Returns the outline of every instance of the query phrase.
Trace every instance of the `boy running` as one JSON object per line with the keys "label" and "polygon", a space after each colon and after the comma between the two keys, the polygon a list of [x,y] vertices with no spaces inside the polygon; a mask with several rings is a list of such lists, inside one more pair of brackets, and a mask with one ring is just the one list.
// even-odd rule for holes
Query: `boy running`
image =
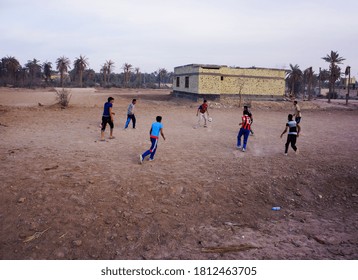
{"label": "boy running", "polygon": [[[242,151],[245,152],[246,150],[247,143],[250,132],[250,125],[251,121],[249,116],[249,112],[246,110],[243,111],[242,122],[238,125],[241,125],[237,138],[237,148],[240,149],[242,148]],[[241,137],[244,136],[243,145],[242,147],[241,145]]]}
{"label": "boy running", "polygon": [[134,108],[136,103],[136,99],[133,99],[131,104],[129,104],[127,111],[127,121],[126,121],[124,129],[127,129],[130,122],[132,120],[133,129],[135,129],[136,121],[136,119],[134,113]]}
{"label": "boy running", "polygon": [[[201,119],[204,118],[204,127],[207,127],[207,119],[209,115],[208,108],[207,100],[205,100],[204,99],[203,104],[200,105],[197,110],[196,116],[199,116],[198,123],[198,128],[200,125]],[[200,112],[200,116],[199,114]]]}
{"label": "boy running", "polygon": [[280,137],[282,138],[282,136],[287,132],[288,128],[289,130],[287,138],[287,141],[285,145],[285,155],[287,155],[289,145],[291,144],[291,146],[296,153],[298,153],[298,150],[296,146],[296,141],[300,131],[300,127],[297,125],[296,121],[293,120],[293,116],[294,115],[290,114],[288,116],[288,122],[286,123],[286,127],[284,131],[282,133]]}
{"label": "boy running", "polygon": [[103,112],[101,128],[101,141],[105,141],[104,134],[106,127],[107,123],[109,124],[110,128],[110,139],[114,139],[113,132],[113,126],[114,128],[113,119],[113,115],[115,115],[115,114],[112,110],[114,99],[113,97],[109,97],[107,102],[104,104],[104,108]]}
{"label": "boy running", "polygon": [[248,112],[248,116],[249,116],[251,121],[250,126],[250,131],[251,135],[254,135],[254,133],[252,129],[253,120],[253,116],[251,112],[249,111],[248,106],[245,105],[244,107],[244,111],[246,110]]}
{"label": "boy running", "polygon": [[145,152],[141,155],[139,155],[140,163],[141,165],[146,156],[150,155],[149,161],[153,161],[154,160],[154,156],[156,152],[159,138],[160,134],[162,136],[164,140],[166,139],[163,132],[163,125],[161,122],[162,118],[161,116],[157,116],[156,118],[156,122],[153,123],[150,130],[150,137],[151,145],[150,149]]}

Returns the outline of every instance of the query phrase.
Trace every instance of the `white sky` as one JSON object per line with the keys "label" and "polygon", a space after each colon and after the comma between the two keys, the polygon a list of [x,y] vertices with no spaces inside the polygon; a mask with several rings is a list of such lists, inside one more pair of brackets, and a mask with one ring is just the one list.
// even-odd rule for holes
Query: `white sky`
{"label": "white sky", "polygon": [[0,0],[0,58],[8,55],[16,57],[22,65],[36,57],[40,62],[51,61],[54,69],[56,59],[63,55],[69,58],[72,62],[82,54],[88,58],[90,68],[98,72],[105,61],[110,59],[115,62],[115,73],[121,72],[122,65],[126,62],[140,68],[142,72],[152,72],[162,67],[172,72],[174,67],[192,63],[211,64],[246,67],[289,68],[289,64],[298,64],[302,71],[311,65],[317,74],[319,66],[326,70],[329,64],[320,59],[332,50],[337,52],[346,59],[341,67],[343,71],[350,64],[352,76],[358,77],[358,0],[339,1],[327,0],[161,0],[32,0]]}

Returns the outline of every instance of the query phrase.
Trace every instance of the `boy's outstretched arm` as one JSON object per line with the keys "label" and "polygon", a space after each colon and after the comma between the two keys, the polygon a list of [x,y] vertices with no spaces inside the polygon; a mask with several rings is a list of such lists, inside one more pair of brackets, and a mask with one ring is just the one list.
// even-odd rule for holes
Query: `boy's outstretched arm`
{"label": "boy's outstretched arm", "polygon": [[161,136],[162,136],[165,141],[166,139],[164,135],[163,130],[163,129],[160,130]]}

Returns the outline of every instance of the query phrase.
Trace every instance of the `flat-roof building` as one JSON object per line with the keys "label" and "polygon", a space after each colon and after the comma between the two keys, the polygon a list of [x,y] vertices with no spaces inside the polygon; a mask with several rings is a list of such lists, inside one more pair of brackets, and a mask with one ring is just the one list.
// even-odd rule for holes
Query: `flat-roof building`
{"label": "flat-roof building", "polygon": [[188,97],[194,99],[203,98],[211,100],[221,99],[219,97],[237,97],[241,95],[244,99],[273,100],[283,99],[285,91],[285,77],[286,71],[282,69],[259,68],[253,67],[249,68],[231,67],[223,65],[189,64],[190,65],[179,66],[174,68],[173,92],[175,96]]}

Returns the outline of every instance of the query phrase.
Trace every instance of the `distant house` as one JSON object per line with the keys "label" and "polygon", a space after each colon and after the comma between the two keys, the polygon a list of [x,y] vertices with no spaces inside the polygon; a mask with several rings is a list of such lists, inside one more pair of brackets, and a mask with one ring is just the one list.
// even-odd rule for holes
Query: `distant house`
{"label": "distant house", "polygon": [[278,69],[258,68],[254,67],[250,68],[228,67],[224,65],[191,64],[174,68],[173,92],[175,96],[184,97],[188,97],[196,100],[200,98],[205,98],[209,100],[217,100],[223,97],[231,97],[236,98],[241,95],[246,99],[271,100],[282,99],[285,92],[285,77],[286,71],[282,69]]}
{"label": "distant house", "polygon": [[340,83],[341,81],[341,86],[346,87],[347,87],[349,83],[350,88],[351,87],[355,86],[355,85],[357,82],[355,77],[351,77],[350,79],[346,78],[341,78]]}

